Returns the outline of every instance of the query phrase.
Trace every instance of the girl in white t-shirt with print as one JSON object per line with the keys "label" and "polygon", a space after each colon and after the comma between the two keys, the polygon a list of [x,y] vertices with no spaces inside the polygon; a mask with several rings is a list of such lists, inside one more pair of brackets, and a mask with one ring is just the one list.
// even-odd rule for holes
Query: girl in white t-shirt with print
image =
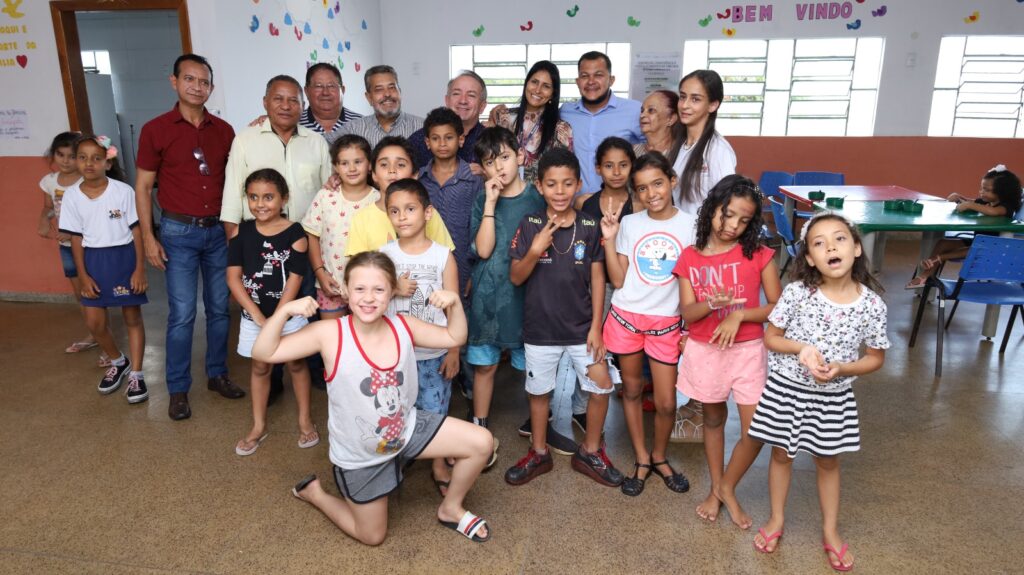
{"label": "girl in white t-shirt with print", "polygon": [[[139,403],[149,398],[141,369],[146,341],[140,305],[148,302],[145,292],[147,287],[134,190],[128,185],[113,178],[121,175],[116,163],[117,150],[106,136],[85,136],[76,141],[74,149],[78,170],[82,175],[83,180],[65,191],[58,230],[71,236],[73,256],[81,283],[81,300],[88,328],[105,353],[111,360],[111,365],[98,385],[98,391],[104,395],[116,391],[127,376],[126,397],[129,403]],[[121,307],[129,338],[130,358],[124,356],[115,342],[109,327],[107,311],[109,307]]]}
{"label": "girl in white t-shirt with print", "polygon": [[[689,483],[683,474],[676,472],[667,461],[666,450],[675,420],[676,405],[675,386],[681,329],[678,285],[671,271],[684,250],[693,242],[696,218],[672,205],[672,190],[678,182],[671,165],[661,153],[653,152],[636,159],[631,176],[634,192],[646,209],[618,220],[618,210],[602,217],[601,225],[605,246],[614,246],[615,254],[606,255],[606,267],[615,290],[610,311],[603,326],[603,338],[609,352],[617,354],[624,388],[623,409],[636,460],[633,474],[620,487],[625,495],[636,496],[643,492],[646,479],[653,473],[662,477],[668,489],[680,493],[688,491]],[[644,354],[649,358],[654,389],[655,427],[652,450],[648,451],[645,443],[642,408]]]}
{"label": "girl in white t-shirt with print", "polygon": [[735,174],[736,156],[730,144],[715,129],[717,113],[724,97],[723,82],[718,73],[712,70],[696,70],[683,77],[679,85],[678,113],[685,130],[685,139],[673,167],[679,176],[678,185],[673,194],[675,204],[682,210],[695,216],[711,188],[726,175]]}

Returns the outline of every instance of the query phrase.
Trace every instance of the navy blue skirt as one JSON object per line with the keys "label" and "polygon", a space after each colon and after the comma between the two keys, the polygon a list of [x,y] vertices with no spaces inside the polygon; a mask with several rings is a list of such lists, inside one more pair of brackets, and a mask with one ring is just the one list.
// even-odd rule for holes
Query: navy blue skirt
{"label": "navy blue skirt", "polygon": [[136,266],[136,254],[134,242],[120,246],[97,248],[84,247],[84,260],[86,271],[100,289],[100,297],[95,299],[82,298],[81,302],[84,306],[104,308],[141,305],[149,302],[145,293],[139,294],[132,293],[131,278]]}

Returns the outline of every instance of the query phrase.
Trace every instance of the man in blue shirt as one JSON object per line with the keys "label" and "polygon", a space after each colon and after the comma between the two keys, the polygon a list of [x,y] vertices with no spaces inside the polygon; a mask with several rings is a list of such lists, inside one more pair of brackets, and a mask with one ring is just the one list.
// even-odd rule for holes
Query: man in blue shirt
{"label": "man in blue shirt", "polygon": [[601,180],[596,171],[595,157],[597,148],[604,139],[611,136],[618,136],[634,144],[646,141],[639,127],[641,103],[634,100],[616,97],[610,90],[615,78],[611,73],[611,60],[602,52],[592,51],[582,55],[578,62],[578,76],[576,81],[581,97],[577,102],[563,104],[560,109],[560,118],[572,126],[574,151],[581,165],[583,185],[579,193],[593,194],[601,189]]}

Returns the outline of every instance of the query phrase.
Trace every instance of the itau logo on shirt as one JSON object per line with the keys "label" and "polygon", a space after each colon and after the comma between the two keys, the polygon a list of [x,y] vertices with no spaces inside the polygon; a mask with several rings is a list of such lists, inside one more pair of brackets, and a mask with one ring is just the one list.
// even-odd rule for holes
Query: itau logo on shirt
{"label": "itau logo on shirt", "polygon": [[664,232],[653,232],[642,237],[636,245],[634,252],[634,257],[637,272],[642,280],[646,283],[656,285],[664,285],[673,279],[672,271],[682,252],[682,244],[677,238]]}

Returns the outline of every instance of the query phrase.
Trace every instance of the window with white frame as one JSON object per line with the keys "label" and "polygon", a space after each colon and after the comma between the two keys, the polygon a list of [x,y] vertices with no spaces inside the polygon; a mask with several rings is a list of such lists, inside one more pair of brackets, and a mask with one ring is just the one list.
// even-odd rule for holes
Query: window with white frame
{"label": "window with white frame", "polygon": [[109,51],[82,51],[81,55],[84,73],[91,73],[109,75],[111,74],[111,68],[109,55]]}
{"label": "window with white frame", "polygon": [[630,78],[630,43],[595,43],[525,44],[475,45],[450,45],[450,78],[462,70],[472,70],[481,76],[487,84],[488,104],[481,119],[488,117],[491,108],[499,104],[504,104],[509,107],[518,106],[528,71],[536,61],[549,60],[558,67],[560,76],[560,102],[570,102],[579,99],[579,92],[575,83],[579,56],[590,51],[598,51],[607,54],[612,63],[612,74],[616,78],[611,91],[619,97],[628,97]]}
{"label": "window with white frame", "polygon": [[940,45],[928,132],[928,136],[953,136],[999,138],[1024,138],[1024,36],[952,36],[943,38]]}
{"label": "window with white frame", "polygon": [[683,73],[698,69],[716,70],[723,78],[725,96],[719,111],[716,128],[725,135],[806,136],[873,136],[876,105],[884,45],[883,38],[827,38],[823,39],[719,40],[697,40],[684,42]]}

